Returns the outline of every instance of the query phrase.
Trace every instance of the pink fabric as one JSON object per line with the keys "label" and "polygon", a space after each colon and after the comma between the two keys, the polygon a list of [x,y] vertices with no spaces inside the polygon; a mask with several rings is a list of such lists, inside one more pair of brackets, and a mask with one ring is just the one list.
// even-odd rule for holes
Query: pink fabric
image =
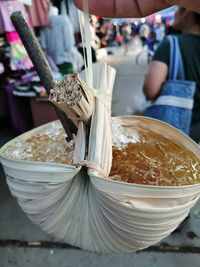
{"label": "pink fabric", "polygon": [[3,32],[14,32],[15,30],[15,29],[11,21],[10,16],[13,12],[17,11],[21,11],[26,17],[27,14],[24,6],[20,1],[16,0],[0,0],[0,31]]}
{"label": "pink fabric", "polygon": [[49,0],[34,0],[29,8],[29,11],[33,27],[37,27],[46,26],[48,25],[48,20],[49,4]]}
{"label": "pink fabric", "polygon": [[17,32],[7,32],[6,34],[6,38],[9,43],[19,41],[20,39],[19,34],[18,36]]}

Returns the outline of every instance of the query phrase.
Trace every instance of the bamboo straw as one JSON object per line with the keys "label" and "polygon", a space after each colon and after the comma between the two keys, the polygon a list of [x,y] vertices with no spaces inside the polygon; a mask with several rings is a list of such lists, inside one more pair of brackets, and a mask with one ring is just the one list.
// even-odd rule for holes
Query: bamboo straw
{"label": "bamboo straw", "polygon": [[[20,37],[24,46],[26,49],[29,56],[32,61],[35,68],[39,77],[40,77],[42,83],[45,88],[48,95],[50,94],[50,90],[56,86],[56,81],[50,68],[48,64],[38,41],[34,34],[23,15],[20,11],[16,11],[18,12],[14,12],[11,16],[11,19],[16,29],[16,30]],[[76,126],[72,121],[72,120],[67,117],[66,114],[55,106],[54,107],[59,118],[67,134],[67,141],[69,141],[73,139],[73,132],[74,134],[78,131]]]}
{"label": "bamboo straw", "polygon": [[94,94],[93,89],[91,89],[77,73],[72,74],[64,76],[63,81],[57,83],[57,85],[51,90],[49,98],[55,105],[65,112],[68,116],[74,123],[77,126],[80,120],[84,122],[88,126],[89,126],[94,106]]}

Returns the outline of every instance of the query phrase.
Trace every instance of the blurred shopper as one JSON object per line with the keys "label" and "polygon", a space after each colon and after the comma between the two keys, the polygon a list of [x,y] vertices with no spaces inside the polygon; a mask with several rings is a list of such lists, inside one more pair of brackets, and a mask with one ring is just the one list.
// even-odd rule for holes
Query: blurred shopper
{"label": "blurred shopper", "polygon": [[144,23],[140,26],[139,35],[140,33],[140,37],[142,44],[143,48],[147,43],[146,44],[148,37],[149,39],[150,32],[150,28],[148,24]]}
{"label": "blurred shopper", "polygon": [[153,53],[155,50],[156,39],[155,32],[152,30],[151,30],[149,35],[146,40],[146,42],[148,49],[149,50]]}
{"label": "blurred shopper", "polygon": [[74,72],[73,62],[74,60],[71,51],[73,48],[75,43],[73,31],[70,21],[67,16],[58,15],[58,8],[51,6],[49,14],[49,26],[42,28],[41,33],[41,46],[44,51],[53,59],[62,75],[68,74]]}
{"label": "blurred shopper", "polygon": [[118,45],[121,46],[123,41],[122,38],[120,31],[119,25],[117,23],[115,30],[116,28],[115,35],[115,40]]}
{"label": "blurred shopper", "polygon": [[126,22],[127,23],[124,23],[121,30],[122,38],[124,49],[124,55],[128,53],[127,52],[129,51],[129,44],[131,40],[131,36],[132,36],[131,34],[132,32],[130,24]]}
{"label": "blurred shopper", "polygon": [[100,48],[101,44],[100,39],[97,35],[96,32],[97,20],[96,16],[91,15],[90,18],[90,30],[91,40],[91,44],[92,48],[96,50]]}
{"label": "blurred shopper", "polygon": [[[192,119],[191,136],[195,141],[200,142],[200,14],[190,11],[185,8],[181,7],[176,10],[174,21],[174,27],[177,29],[182,31],[182,34],[177,35],[177,37],[184,66],[185,80],[190,81],[196,82],[196,89],[194,99],[194,106],[192,112]],[[169,41],[166,37],[161,43],[156,51],[150,66],[144,82],[144,92],[148,99],[154,100],[158,97],[161,92],[162,84],[168,79],[168,75],[170,54],[170,45]]]}
{"label": "blurred shopper", "polygon": [[[89,0],[89,11],[91,14],[95,14],[99,16],[106,17],[120,17],[124,18],[131,17],[144,17],[171,6],[176,5],[182,6],[189,9],[200,13],[200,0],[150,0],[146,1],[136,0],[127,0],[125,3],[123,0],[119,1],[113,0],[105,1]],[[74,0],[75,5],[79,8],[83,10],[82,0]]]}
{"label": "blurred shopper", "polygon": [[107,45],[106,37],[107,33],[107,30],[104,24],[104,20],[103,18],[99,18],[98,21],[96,29],[96,34],[99,38],[100,42],[100,48],[106,47]]}
{"label": "blurred shopper", "polygon": [[155,24],[154,29],[155,34],[156,38],[156,43],[158,44],[162,41],[166,34],[166,27],[164,23],[163,23],[161,18],[160,17],[160,21]]}

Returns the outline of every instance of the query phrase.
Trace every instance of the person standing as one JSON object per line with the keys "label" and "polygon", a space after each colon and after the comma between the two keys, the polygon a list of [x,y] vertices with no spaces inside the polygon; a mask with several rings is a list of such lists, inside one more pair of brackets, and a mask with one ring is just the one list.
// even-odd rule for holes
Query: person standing
{"label": "person standing", "polygon": [[62,75],[69,74],[74,72],[73,63],[73,56],[71,52],[74,46],[75,42],[74,37],[73,30],[72,26],[68,17],[64,15],[58,15],[58,8],[51,6],[49,14],[49,26],[42,28],[40,35],[41,46],[44,51],[53,59]]}
{"label": "person standing", "polygon": [[146,43],[148,38],[149,38],[150,32],[150,28],[148,24],[144,23],[142,24],[141,24],[139,32],[140,33],[140,37],[142,44],[143,48],[146,44],[148,43]]}
{"label": "person standing", "polygon": [[131,35],[132,31],[129,23],[125,22],[122,27],[121,32],[122,36],[122,40],[124,48],[124,55],[126,55],[129,49],[129,44],[131,39]]}
{"label": "person standing", "polygon": [[[200,14],[191,11],[185,8],[179,7],[175,13],[174,22],[174,28],[182,31],[182,34],[177,35],[178,42],[180,49],[181,55],[183,60],[183,64],[185,76],[185,80],[192,81],[196,83],[196,88],[194,98],[194,105],[192,110],[192,114],[191,129],[190,135],[196,142],[200,142]],[[146,75],[144,83],[144,93],[148,99],[152,100],[156,100],[160,93],[162,88],[163,83],[168,79],[169,72],[170,52],[170,43],[167,37],[160,44],[154,55],[153,60],[149,65],[149,69]]]}

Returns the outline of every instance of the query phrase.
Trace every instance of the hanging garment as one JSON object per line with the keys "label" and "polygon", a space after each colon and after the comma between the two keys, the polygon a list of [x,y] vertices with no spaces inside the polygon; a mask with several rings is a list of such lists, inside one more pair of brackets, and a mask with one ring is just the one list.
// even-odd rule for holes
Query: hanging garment
{"label": "hanging garment", "polygon": [[79,72],[83,69],[84,63],[83,57],[82,54],[78,51],[77,47],[73,46],[71,50],[70,51],[71,54],[73,58],[73,65],[75,72]]}
{"label": "hanging garment", "polygon": [[17,11],[21,11],[30,23],[30,20],[23,4],[19,1],[15,0],[10,0],[12,1],[0,1],[0,27],[1,31],[6,32],[6,38],[11,47],[10,60],[10,65],[12,70],[14,70],[29,69],[33,67],[31,60],[30,60],[26,51],[11,21],[10,16],[13,12]]}
{"label": "hanging garment", "polygon": [[79,22],[78,17],[78,11],[74,4],[72,0],[67,0],[69,1],[62,1],[61,6],[61,14],[66,15],[66,14],[68,15],[73,26],[74,33],[76,33],[80,32]]}
{"label": "hanging garment", "polygon": [[6,35],[6,40],[10,43],[15,42],[20,40],[20,38],[17,32],[7,32]]}
{"label": "hanging garment", "polygon": [[66,62],[73,62],[73,60],[72,56],[70,52],[71,48],[74,46],[75,40],[74,42],[74,37],[71,25],[69,19],[65,16],[60,15],[56,16],[55,17],[54,15],[49,17],[50,22],[51,26],[43,28],[41,31],[41,46],[53,59],[57,65],[62,64]]}
{"label": "hanging garment", "polygon": [[20,39],[19,41],[17,41],[10,43],[11,49],[10,61],[11,69],[14,70],[29,69],[33,67],[33,65]]}
{"label": "hanging garment", "polygon": [[49,0],[34,0],[29,8],[29,12],[31,19],[33,27],[38,27],[47,26],[48,24],[48,18],[49,4]]}
{"label": "hanging garment", "polygon": [[32,4],[32,0],[21,0],[19,1],[26,5],[31,6]]}
{"label": "hanging garment", "polygon": [[8,42],[10,45],[10,65],[12,70],[14,70],[29,69],[33,67],[33,65],[21,41],[17,32],[7,32],[6,34],[6,38]]}
{"label": "hanging garment", "polygon": [[21,11],[27,18],[27,13],[24,6],[21,2],[17,0],[3,1],[1,0],[0,3],[0,31],[3,32],[14,32],[15,30],[15,29],[11,21],[10,16],[13,12],[17,11]]}

